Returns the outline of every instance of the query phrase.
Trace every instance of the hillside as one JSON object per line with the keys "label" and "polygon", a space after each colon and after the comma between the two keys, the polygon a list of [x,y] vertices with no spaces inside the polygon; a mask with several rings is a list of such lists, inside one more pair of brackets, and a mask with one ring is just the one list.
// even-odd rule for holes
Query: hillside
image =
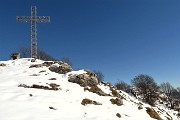
{"label": "hillside", "polygon": [[118,91],[114,88],[105,83],[98,83],[97,87],[90,86],[80,85],[76,83],[70,82],[70,77],[86,74],[88,75],[86,70],[73,71],[62,74],[50,71],[49,66],[60,66],[56,63],[51,63],[51,65],[46,65],[50,63],[43,64],[45,61],[37,60],[31,63],[31,59],[21,59],[17,60],[1,61],[0,64],[0,98],[0,120],[120,120],[154,120],[146,111],[154,115],[157,113],[156,118],[160,118],[164,120],[168,119],[179,120],[176,116],[177,112],[166,109],[164,106],[152,107],[149,105],[137,100],[137,99],[122,91]]}

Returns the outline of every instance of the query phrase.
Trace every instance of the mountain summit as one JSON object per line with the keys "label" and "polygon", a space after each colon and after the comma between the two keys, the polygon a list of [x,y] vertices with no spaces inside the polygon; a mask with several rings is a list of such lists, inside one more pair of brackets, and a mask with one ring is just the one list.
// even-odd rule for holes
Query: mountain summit
{"label": "mountain summit", "polygon": [[0,63],[0,120],[151,120],[155,119],[162,120],[179,120],[176,116],[177,112],[169,110],[162,105],[154,107],[140,101],[134,97],[123,91],[119,91],[114,87],[106,83],[98,81],[95,74],[88,70],[84,70],[72,71],[72,68],[66,63],[61,62],[47,61],[37,60],[33,63],[30,58],[25,58],[16,60],[2,61]]}

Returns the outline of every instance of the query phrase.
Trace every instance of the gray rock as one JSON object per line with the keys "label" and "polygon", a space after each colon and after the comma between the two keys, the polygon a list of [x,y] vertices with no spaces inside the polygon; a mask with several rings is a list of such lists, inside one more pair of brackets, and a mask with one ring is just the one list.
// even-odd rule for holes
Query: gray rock
{"label": "gray rock", "polygon": [[69,72],[72,71],[72,67],[66,63],[60,62],[56,63],[58,64],[58,66],[54,64],[52,64],[49,68],[50,71],[55,72],[60,74],[64,74]]}
{"label": "gray rock", "polygon": [[71,82],[76,83],[82,86],[94,86],[98,84],[98,81],[96,76],[93,72],[89,71],[87,72],[86,70],[87,73],[76,75],[69,75],[68,81]]}
{"label": "gray rock", "polygon": [[[38,64],[32,65],[28,68],[34,68],[32,67],[39,68],[44,66],[49,67],[49,70],[53,72],[59,73],[60,74],[64,74],[68,72],[72,71],[72,67],[66,63],[65,63],[61,61],[47,61],[41,64]],[[56,64],[58,65],[55,65]]]}

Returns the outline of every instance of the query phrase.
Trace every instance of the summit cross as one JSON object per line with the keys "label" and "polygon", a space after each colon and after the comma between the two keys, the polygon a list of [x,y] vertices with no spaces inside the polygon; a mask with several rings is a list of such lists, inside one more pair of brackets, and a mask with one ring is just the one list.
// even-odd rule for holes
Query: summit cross
{"label": "summit cross", "polygon": [[36,6],[31,6],[31,16],[16,16],[17,23],[18,22],[27,22],[31,23],[31,58],[35,58],[36,59],[38,54],[37,51],[37,23],[44,22],[50,22],[50,16],[37,16],[37,10]]}

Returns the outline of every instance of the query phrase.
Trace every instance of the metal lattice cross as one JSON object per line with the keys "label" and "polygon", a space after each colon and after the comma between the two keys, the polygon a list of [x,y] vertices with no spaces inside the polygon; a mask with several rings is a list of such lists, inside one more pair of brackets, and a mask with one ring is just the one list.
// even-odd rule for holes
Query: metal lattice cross
{"label": "metal lattice cross", "polygon": [[50,22],[50,16],[37,16],[37,10],[36,6],[31,6],[31,16],[16,16],[16,20],[19,22],[30,22],[31,24],[31,57],[33,58],[37,58],[37,23],[42,22]]}

